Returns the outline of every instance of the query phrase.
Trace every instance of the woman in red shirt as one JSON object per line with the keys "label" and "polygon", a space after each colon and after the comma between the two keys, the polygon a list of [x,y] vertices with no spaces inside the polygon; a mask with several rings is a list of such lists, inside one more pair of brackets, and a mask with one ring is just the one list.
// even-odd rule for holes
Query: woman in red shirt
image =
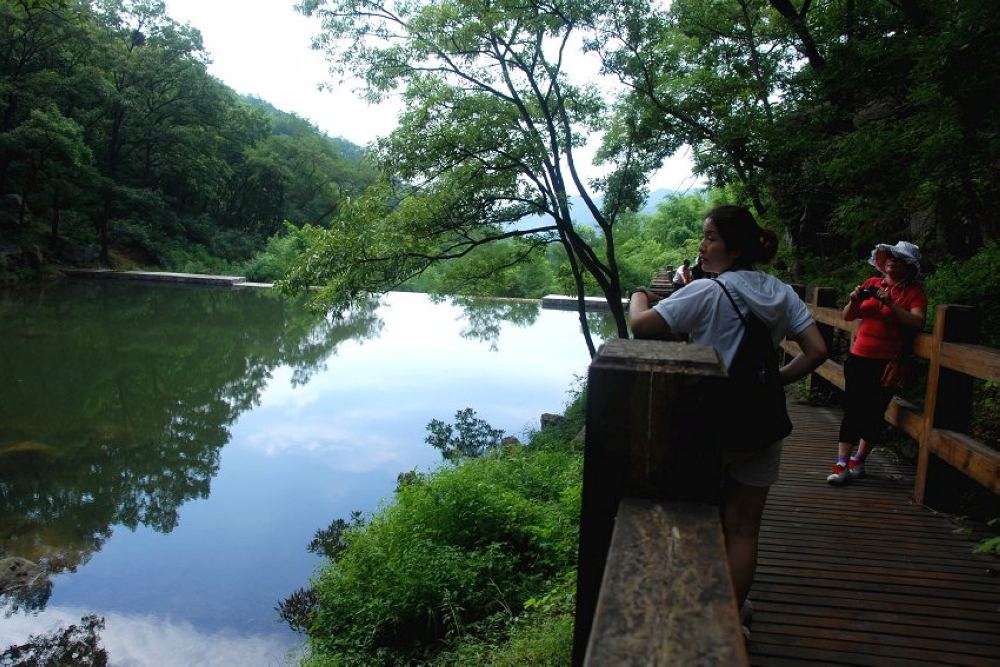
{"label": "woman in red shirt", "polygon": [[839,484],[864,475],[864,462],[883,426],[883,416],[895,388],[887,375],[887,365],[907,351],[911,338],[924,327],[927,303],[926,293],[918,281],[920,252],[916,245],[901,240],[895,246],[876,244],[869,261],[883,275],[868,279],[853,290],[843,312],[845,321],[861,320],[851,351],[844,364],[845,385],[844,414],[839,434],[838,457],[827,480],[830,484]]}

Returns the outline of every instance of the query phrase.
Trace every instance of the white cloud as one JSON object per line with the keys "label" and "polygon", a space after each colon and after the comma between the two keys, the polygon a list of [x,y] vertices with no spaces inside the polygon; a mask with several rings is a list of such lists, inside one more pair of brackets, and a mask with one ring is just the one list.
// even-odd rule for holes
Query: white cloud
{"label": "white cloud", "polygon": [[[310,48],[311,41],[319,30],[319,22],[296,12],[292,0],[166,0],[168,14],[177,21],[189,23],[200,30],[212,60],[209,71],[239,93],[257,95],[279,108],[307,118],[328,134],[345,138],[359,145],[364,145],[391,132],[402,107],[397,97],[376,105],[366,103],[357,91],[357,85],[349,82],[338,84],[330,74],[322,53]],[[692,177],[689,149],[685,148],[667,160],[651,180],[651,189],[664,188],[682,190],[703,185],[703,180]],[[593,81],[598,79],[598,66],[593,55],[579,54],[567,67],[572,75]],[[581,152],[577,163],[588,179],[601,175],[601,170],[591,165],[596,139]],[[332,84],[332,90],[320,91],[316,88],[321,84]]]}
{"label": "white cloud", "polygon": [[[99,632],[101,644],[108,652],[110,664],[119,667],[230,667],[235,664],[247,667],[293,664],[297,646],[296,639],[287,635],[239,634],[232,631],[206,632],[196,629],[190,622],[147,615],[131,615],[112,612],[96,614],[105,618],[105,629]],[[80,618],[94,612],[83,609],[51,607],[35,616],[17,615],[4,619],[0,627],[0,648],[22,643],[31,635],[48,633],[71,624],[79,624]]]}

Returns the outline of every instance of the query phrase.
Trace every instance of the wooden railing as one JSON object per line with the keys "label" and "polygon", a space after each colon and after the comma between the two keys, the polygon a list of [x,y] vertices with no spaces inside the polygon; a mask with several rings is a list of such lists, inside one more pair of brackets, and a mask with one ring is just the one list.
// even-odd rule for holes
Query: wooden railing
{"label": "wooden railing", "polygon": [[748,665],[726,558],[717,504],[720,490],[721,453],[701,439],[686,386],[701,377],[720,375],[724,372],[715,351],[711,347],[654,341],[613,339],[603,346],[589,368],[586,436],[573,660],[575,665],[676,665],[697,664]]}
{"label": "wooden railing", "polygon": [[[573,659],[574,665],[703,664],[744,665],[748,663],[726,559],[718,511],[721,453],[706,446],[693,417],[698,411],[688,404],[688,383],[725,373],[713,348],[682,343],[613,339],[603,346],[589,368],[586,436]],[[896,396],[886,411],[885,419],[916,439],[920,445],[914,498],[924,504],[932,454],[994,492],[1000,494],[1000,453],[970,437],[973,377],[1000,383],[1000,350],[977,345],[975,311],[964,306],[938,306],[933,333],[916,336],[914,353],[930,363],[923,411]],[[816,288],[808,305],[829,345],[835,329],[847,331],[852,343],[858,323],[844,321],[833,289]],[[829,359],[813,374],[813,380],[844,388],[843,365]],[[800,351],[794,342],[786,341],[782,345],[790,355]]]}
{"label": "wooden railing", "polygon": [[[916,502],[925,504],[928,492],[928,475],[932,462],[931,455],[952,466],[994,493],[1000,494],[1000,452],[969,436],[973,404],[973,378],[1000,383],[1000,350],[978,345],[978,324],[974,309],[968,306],[941,305],[936,308],[933,334],[919,333],[913,343],[914,355],[929,361],[923,410],[899,397],[894,398],[885,413],[886,420],[920,443],[913,496]],[[841,309],[835,307],[838,295],[830,288],[815,288],[808,301],[813,316],[829,344],[834,328],[849,332],[852,344],[859,321],[848,322],[843,319]],[[815,374],[843,391],[844,377],[842,364],[828,359]],[[792,341],[786,341],[782,344],[788,353],[795,354],[799,349]],[[802,288],[793,285],[802,296]]]}

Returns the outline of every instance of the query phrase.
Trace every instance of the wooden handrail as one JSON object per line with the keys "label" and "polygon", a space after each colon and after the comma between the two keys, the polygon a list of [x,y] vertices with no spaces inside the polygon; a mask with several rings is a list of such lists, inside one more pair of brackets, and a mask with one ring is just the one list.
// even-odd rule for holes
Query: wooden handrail
{"label": "wooden handrail", "polygon": [[722,452],[702,440],[687,386],[702,377],[725,375],[717,354],[711,347],[659,341],[612,339],[602,345],[588,372],[586,432],[573,656],[574,665],[704,664],[706,655],[719,657],[715,664],[747,665],[748,661],[728,568],[718,511]]}
{"label": "wooden handrail", "polygon": [[735,665],[746,664],[742,635],[734,608],[723,539],[717,508],[705,504],[627,499],[620,504],[584,664],[595,667],[630,665]]}
{"label": "wooden handrail", "polygon": [[[947,369],[954,370],[978,379],[994,382],[1000,382],[1000,350],[977,344],[966,343],[942,342],[941,365]],[[808,304],[811,314],[818,324],[826,325],[854,334],[859,324],[858,320],[847,322],[843,318],[839,309]],[[934,343],[932,334],[920,333],[915,338],[913,345],[914,355],[924,359],[930,359]]]}

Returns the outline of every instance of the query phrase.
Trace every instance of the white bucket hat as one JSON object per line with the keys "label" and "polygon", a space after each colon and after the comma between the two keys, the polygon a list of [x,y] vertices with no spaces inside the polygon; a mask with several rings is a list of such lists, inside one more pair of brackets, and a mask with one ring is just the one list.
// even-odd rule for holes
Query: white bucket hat
{"label": "white bucket hat", "polygon": [[919,247],[912,243],[904,241],[899,241],[896,245],[882,244],[876,244],[870,256],[869,263],[881,272],[885,273],[885,261],[891,256],[904,261],[915,268],[915,275],[920,273],[920,259],[921,255]]}

